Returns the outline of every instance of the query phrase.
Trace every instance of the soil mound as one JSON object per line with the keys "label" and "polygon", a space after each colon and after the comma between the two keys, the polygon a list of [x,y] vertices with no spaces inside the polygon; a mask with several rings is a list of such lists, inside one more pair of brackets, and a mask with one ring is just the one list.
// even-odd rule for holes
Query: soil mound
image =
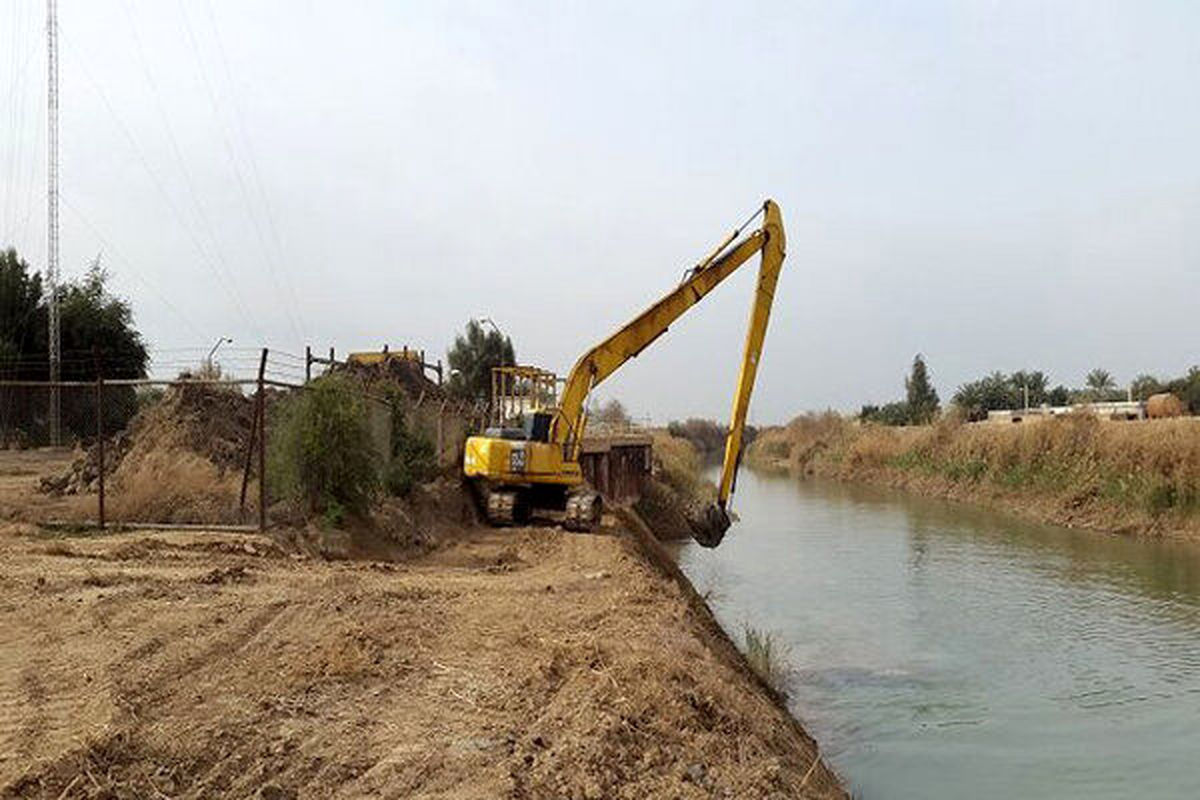
{"label": "soil mound", "polygon": [[[139,411],[126,430],[106,441],[104,472],[113,496],[114,511],[133,518],[175,522],[234,521],[235,500],[253,417],[253,399],[230,387],[181,383],[170,386],[160,401]],[[98,446],[94,443],[79,454],[65,472],[43,478],[38,487],[42,493],[57,495],[95,493],[101,468]]]}
{"label": "soil mound", "polygon": [[153,451],[182,450],[202,456],[221,470],[237,470],[243,462],[253,418],[253,400],[235,389],[201,384],[176,384],[169,388],[162,400],[139,413],[130,426],[131,447],[126,458]]}
{"label": "soil mound", "polygon": [[338,365],[336,369],[361,381],[367,386],[390,385],[399,387],[405,394],[414,399],[424,396],[427,399],[444,397],[444,389],[425,375],[423,366],[417,362],[400,358],[391,358],[385,361],[368,364],[353,362]]}
{"label": "soil mound", "polygon": [[[235,389],[199,384],[173,384],[159,401],[139,412],[126,430],[106,441],[105,476],[117,473],[130,459],[141,460],[156,452],[181,451],[202,457],[222,472],[239,468],[244,459],[253,417],[253,400]],[[42,492],[56,495],[94,492],[100,470],[98,446],[94,443],[79,453],[66,473],[42,478],[39,488]]]}

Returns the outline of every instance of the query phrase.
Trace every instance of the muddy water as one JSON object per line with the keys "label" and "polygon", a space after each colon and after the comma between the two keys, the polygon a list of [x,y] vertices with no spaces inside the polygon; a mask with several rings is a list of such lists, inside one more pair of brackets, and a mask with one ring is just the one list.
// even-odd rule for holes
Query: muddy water
{"label": "muddy water", "polygon": [[1200,798],[1200,547],[1139,541],[1024,523],[997,514],[868,487],[798,481],[744,471],[740,475],[735,507],[742,518],[715,552],[684,544],[677,554],[681,565],[739,643],[745,623],[773,631],[790,647],[792,707],[855,793],[866,800],[964,798]]}

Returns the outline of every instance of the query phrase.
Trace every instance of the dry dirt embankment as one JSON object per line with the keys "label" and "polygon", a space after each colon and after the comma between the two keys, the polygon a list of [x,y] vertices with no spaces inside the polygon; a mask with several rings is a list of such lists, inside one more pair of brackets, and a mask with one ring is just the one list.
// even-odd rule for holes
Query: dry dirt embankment
{"label": "dry dirt embankment", "polygon": [[948,419],[931,426],[904,428],[864,425],[829,413],[799,417],[783,427],[763,431],[748,452],[748,463],[761,468],[785,470],[794,474],[883,484],[919,493],[993,506],[1039,521],[1120,533],[1200,539],[1200,418],[1107,423],[1087,414],[1019,425],[965,424]]}
{"label": "dry dirt embankment", "polygon": [[633,507],[659,540],[688,539],[690,529],[689,516],[715,499],[716,487],[702,477],[703,459],[692,443],[685,439],[674,436],[663,430],[652,430],[654,463],[652,474],[643,486],[641,496]]}
{"label": "dry dirt embankment", "polygon": [[406,561],[329,561],[301,553],[284,537],[206,533],[150,533],[58,538],[14,522],[0,533],[0,797],[58,798],[341,797],[448,798],[845,797],[836,780],[816,758],[815,745],[752,673],[674,566],[650,542],[609,523],[599,535],[574,535],[540,527],[502,531],[470,526],[437,534],[440,541]]}

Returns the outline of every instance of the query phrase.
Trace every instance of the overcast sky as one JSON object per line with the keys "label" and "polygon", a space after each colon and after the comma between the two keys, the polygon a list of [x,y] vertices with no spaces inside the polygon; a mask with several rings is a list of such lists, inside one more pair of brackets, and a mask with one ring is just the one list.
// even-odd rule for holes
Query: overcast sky
{"label": "overcast sky", "polygon": [[[768,195],[782,206],[790,242],[750,418],[760,423],[785,420],[798,411],[896,399],[912,355],[924,352],[942,397],[987,370],[1037,368],[1072,386],[1100,365],[1124,383],[1141,371],[1173,375],[1200,361],[1200,4],[1182,2],[438,3],[229,0],[61,0],[62,272],[77,276],[99,251],[163,363],[190,358],[224,334],[241,347],[365,349],[406,344],[440,353],[470,316],[489,316],[513,338],[521,360],[565,372],[582,351],[672,287],[682,272]],[[656,419],[727,414],[757,264],[747,266],[598,391]],[[39,270],[45,260],[45,24],[43,0],[3,0],[0,10],[0,245],[11,243]]]}

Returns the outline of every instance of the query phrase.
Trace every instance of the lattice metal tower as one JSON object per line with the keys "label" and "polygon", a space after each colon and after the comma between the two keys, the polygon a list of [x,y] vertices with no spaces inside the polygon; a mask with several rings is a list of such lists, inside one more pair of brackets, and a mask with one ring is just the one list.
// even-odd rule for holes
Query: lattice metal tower
{"label": "lattice metal tower", "polygon": [[61,442],[61,411],[60,390],[57,383],[61,378],[61,341],[59,311],[59,235],[58,202],[59,159],[58,140],[58,61],[57,0],[47,0],[48,73],[47,120],[47,257],[46,275],[49,315],[49,374],[50,386],[48,415],[51,444],[57,447]]}

